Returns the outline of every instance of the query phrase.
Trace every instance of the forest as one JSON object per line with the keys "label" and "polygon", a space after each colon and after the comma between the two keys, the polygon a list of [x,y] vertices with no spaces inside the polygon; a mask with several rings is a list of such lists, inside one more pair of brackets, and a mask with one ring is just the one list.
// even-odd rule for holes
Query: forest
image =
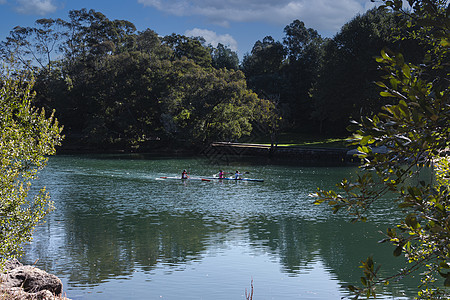
{"label": "forest", "polygon": [[316,30],[306,27],[302,21],[295,20],[284,28],[284,39],[278,42],[269,36],[255,42],[251,51],[240,62],[237,54],[222,44],[213,47],[200,37],[189,37],[177,34],[162,36],[150,29],[138,31],[133,23],[125,20],[110,20],[103,13],[92,10],[83,9],[70,11],[67,20],[38,19],[33,27],[15,27],[0,45],[2,59],[11,63],[21,70],[31,70],[34,75],[35,105],[50,111],[55,110],[57,119],[64,125],[65,146],[83,149],[143,151],[157,147],[192,147],[216,141],[230,141],[253,140],[257,137],[276,143],[279,135],[287,132],[297,134],[307,133],[319,136],[346,136],[350,120],[377,113],[388,100],[379,96],[381,89],[374,83],[382,74],[375,59],[383,48],[403,53],[405,60],[415,63],[422,61],[426,50],[415,39],[399,38],[404,17],[377,8],[352,18],[333,38],[322,38]]}

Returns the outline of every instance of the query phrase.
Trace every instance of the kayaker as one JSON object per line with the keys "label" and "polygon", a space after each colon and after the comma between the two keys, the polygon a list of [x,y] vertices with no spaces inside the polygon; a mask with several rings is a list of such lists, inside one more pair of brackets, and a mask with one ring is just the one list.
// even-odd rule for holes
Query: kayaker
{"label": "kayaker", "polygon": [[184,169],[181,175],[181,179],[188,179],[188,177],[186,169]]}
{"label": "kayaker", "polygon": [[226,173],[222,171],[224,170],[219,170],[218,177],[219,179],[223,179],[225,174]]}
{"label": "kayaker", "polygon": [[238,172],[240,171],[237,170],[234,176],[235,176],[235,180],[237,180],[242,179],[239,177],[243,175],[242,174]]}

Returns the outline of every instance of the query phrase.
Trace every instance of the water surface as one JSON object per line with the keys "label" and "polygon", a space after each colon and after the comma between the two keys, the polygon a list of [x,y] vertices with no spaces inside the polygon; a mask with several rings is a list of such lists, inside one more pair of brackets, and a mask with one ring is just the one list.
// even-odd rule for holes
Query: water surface
{"label": "water surface", "polygon": [[[76,299],[245,299],[245,290],[249,290],[253,280],[254,299],[338,299],[346,295],[345,284],[358,284],[361,273],[358,267],[360,261],[371,255],[383,264],[382,272],[386,274],[401,266],[402,258],[392,258],[392,247],[376,244],[381,237],[378,231],[397,218],[388,201],[379,205],[370,222],[354,225],[345,216],[333,215],[327,207],[313,205],[309,196],[317,187],[332,188],[342,178],[355,173],[355,167],[321,167],[265,164],[243,161],[220,165],[211,164],[207,159],[158,158],[98,155],[94,156],[59,156],[51,158],[48,166],[40,176],[39,183],[45,184],[55,203],[56,210],[48,216],[46,224],[37,229],[33,243],[27,249],[26,262],[32,263],[39,259],[36,265],[62,278],[67,297]],[[220,167],[229,172],[249,172],[248,177],[265,179],[262,183],[256,182],[163,180],[160,176],[179,176],[182,169],[188,169],[192,176],[210,176],[218,171]],[[384,299],[406,299],[414,295],[416,281],[396,283],[384,292]]]}

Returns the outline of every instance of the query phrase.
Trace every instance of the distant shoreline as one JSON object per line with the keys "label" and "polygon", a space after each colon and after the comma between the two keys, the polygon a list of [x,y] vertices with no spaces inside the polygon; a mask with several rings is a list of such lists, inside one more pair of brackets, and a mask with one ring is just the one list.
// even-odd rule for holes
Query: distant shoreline
{"label": "distant shoreline", "polygon": [[228,160],[233,158],[258,157],[276,161],[281,160],[311,162],[353,163],[357,160],[349,153],[349,148],[329,147],[289,146],[278,146],[272,147],[266,144],[231,143],[227,142],[214,142],[207,146],[201,147],[184,147],[176,146],[154,147],[143,147],[135,149],[102,149],[87,147],[62,147],[56,154],[61,155],[92,154],[108,154],[115,155],[128,154],[133,155],[133,154],[152,157],[194,157],[198,156],[220,160]]}

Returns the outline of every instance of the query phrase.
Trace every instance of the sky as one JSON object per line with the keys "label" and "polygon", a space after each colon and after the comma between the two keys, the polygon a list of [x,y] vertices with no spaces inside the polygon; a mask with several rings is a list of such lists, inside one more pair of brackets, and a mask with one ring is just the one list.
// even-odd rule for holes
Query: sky
{"label": "sky", "polygon": [[32,26],[37,19],[44,18],[63,19],[68,20],[68,14],[69,10],[93,9],[102,13],[111,20],[117,19],[131,21],[140,32],[148,28],[161,35],[168,35],[174,33],[189,36],[203,36],[207,42],[215,46],[220,42],[238,53],[240,58],[251,50],[255,42],[262,39],[266,36],[272,36],[275,40],[282,41],[284,35],[283,28],[296,19],[304,22],[306,27],[315,29],[324,37],[331,37],[337,33],[341,27],[355,16],[362,13],[376,5],[369,0],[0,0],[0,41],[3,41],[12,29],[17,26],[27,27]]}

